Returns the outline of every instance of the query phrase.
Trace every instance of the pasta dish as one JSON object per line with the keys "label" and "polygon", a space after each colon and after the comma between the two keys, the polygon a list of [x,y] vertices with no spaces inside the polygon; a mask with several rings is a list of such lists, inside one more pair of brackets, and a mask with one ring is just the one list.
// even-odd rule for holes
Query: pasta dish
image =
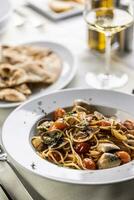
{"label": "pasta dish", "polygon": [[95,107],[90,105],[86,102],[82,100],[75,100],[73,106],[69,108],[64,109],[62,108],[58,108],[53,112],[51,117],[47,116],[43,118],[37,123],[36,128],[36,134],[33,136],[31,141],[33,146],[37,152],[42,158],[51,162],[59,166],[82,170],[87,169],[91,170],[104,169],[115,167],[122,165],[129,162],[134,159],[134,122],[130,120],[121,121],[115,117],[111,116],[105,116],[101,113],[96,110]]}

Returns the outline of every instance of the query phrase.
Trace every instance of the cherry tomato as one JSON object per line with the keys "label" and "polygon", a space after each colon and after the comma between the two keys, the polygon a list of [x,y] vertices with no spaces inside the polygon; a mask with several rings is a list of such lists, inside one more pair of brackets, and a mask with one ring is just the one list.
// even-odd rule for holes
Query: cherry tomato
{"label": "cherry tomato", "polygon": [[54,126],[58,129],[62,130],[66,128],[67,128],[67,124],[62,120],[58,119],[60,120],[58,120],[54,122]]}
{"label": "cherry tomato", "polygon": [[123,151],[119,151],[117,152],[116,153],[116,154],[120,159],[122,162],[123,164],[124,162],[124,164],[129,162],[130,160],[131,162],[131,157],[130,156],[127,152]]}
{"label": "cherry tomato", "polygon": [[90,145],[89,144],[85,142],[86,143],[82,142],[84,143],[80,143],[75,146],[75,151],[80,154],[85,153],[87,153],[89,151]]}
{"label": "cherry tomato", "polygon": [[57,119],[59,120],[56,120],[52,126],[52,128],[51,126],[49,130],[53,130],[58,129],[62,130],[66,128],[67,128],[66,122],[65,124],[64,121],[61,119]]}
{"label": "cherry tomato", "polygon": [[96,165],[94,161],[90,158],[84,158],[83,161],[83,165],[86,169],[95,170],[96,169]]}
{"label": "cherry tomato", "polygon": [[57,129],[57,127],[53,124],[49,129],[49,131],[52,131]]}
{"label": "cherry tomato", "polygon": [[55,110],[54,115],[54,119],[57,120],[58,118],[62,118],[65,114],[66,113],[64,109],[60,108],[59,108]]}
{"label": "cherry tomato", "polygon": [[111,123],[108,121],[101,121],[97,123],[97,125],[102,126],[111,126]]}

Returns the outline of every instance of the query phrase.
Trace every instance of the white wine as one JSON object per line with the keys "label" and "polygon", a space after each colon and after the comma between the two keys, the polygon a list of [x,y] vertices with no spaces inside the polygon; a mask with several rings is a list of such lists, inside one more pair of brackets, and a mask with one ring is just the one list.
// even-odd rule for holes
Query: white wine
{"label": "white wine", "polygon": [[[102,53],[106,52],[105,51],[105,48],[106,44],[105,35],[103,33],[97,32],[88,28],[88,44],[90,49],[93,49]],[[89,0],[91,1],[91,5],[92,9],[95,9],[105,7],[109,8],[114,7],[114,0]],[[112,41],[113,43],[115,40],[115,38],[113,38]]]}
{"label": "white wine", "polygon": [[86,21],[90,29],[93,30],[103,33],[108,36],[112,36],[112,35],[125,29],[130,26],[133,22],[133,18],[131,14],[130,14],[126,11],[121,9],[113,8],[96,8],[98,9],[94,9],[90,12],[86,13],[85,18]]}

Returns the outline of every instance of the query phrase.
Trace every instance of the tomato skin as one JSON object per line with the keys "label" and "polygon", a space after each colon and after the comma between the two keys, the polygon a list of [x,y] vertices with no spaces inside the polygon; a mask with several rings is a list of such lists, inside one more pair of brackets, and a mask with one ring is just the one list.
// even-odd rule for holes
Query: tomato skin
{"label": "tomato skin", "polygon": [[49,129],[49,131],[52,131],[57,129],[57,127],[53,124]]}
{"label": "tomato skin", "polygon": [[83,165],[86,169],[95,170],[96,169],[96,165],[94,161],[90,158],[84,158],[83,161]]}
{"label": "tomato skin", "polygon": [[56,119],[61,118],[65,115],[66,111],[65,110],[61,108],[57,108],[54,113],[54,120],[58,120]]}
{"label": "tomato skin", "polygon": [[56,129],[63,130],[66,128],[67,128],[67,124],[61,119],[56,120],[53,124],[52,127],[51,126],[49,130],[51,131]]}
{"label": "tomato skin", "polygon": [[119,157],[123,164],[127,163],[131,161],[131,157],[130,156],[127,152],[123,151],[119,151],[115,153],[117,154],[116,155]]}
{"label": "tomato skin", "polygon": [[97,125],[105,127],[106,126],[111,126],[111,123],[108,121],[101,121],[97,123]]}
{"label": "tomato skin", "polygon": [[58,129],[63,130],[63,129],[67,128],[67,124],[62,120],[58,120],[54,122],[54,126]]}
{"label": "tomato skin", "polygon": [[90,145],[89,144],[85,142],[86,143],[83,142],[78,144],[74,147],[74,148],[77,153],[80,154],[84,153],[88,153],[89,149],[90,149]]}

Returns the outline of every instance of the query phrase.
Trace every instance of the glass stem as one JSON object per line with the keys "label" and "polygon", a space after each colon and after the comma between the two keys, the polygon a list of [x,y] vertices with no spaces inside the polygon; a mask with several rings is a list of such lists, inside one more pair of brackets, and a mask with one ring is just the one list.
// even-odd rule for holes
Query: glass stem
{"label": "glass stem", "polygon": [[110,70],[111,58],[111,43],[112,37],[113,36],[110,35],[106,36],[106,43],[105,58],[105,74],[108,75],[110,74]]}

